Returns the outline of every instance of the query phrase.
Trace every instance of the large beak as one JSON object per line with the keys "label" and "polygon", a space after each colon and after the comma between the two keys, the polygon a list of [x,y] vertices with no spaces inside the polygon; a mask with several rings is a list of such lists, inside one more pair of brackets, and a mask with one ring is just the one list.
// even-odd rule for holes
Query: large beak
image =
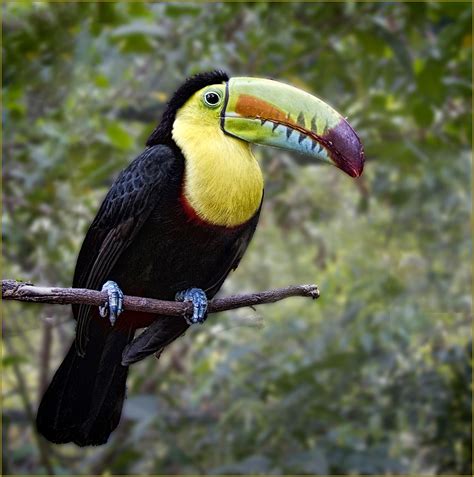
{"label": "large beak", "polygon": [[243,77],[230,78],[226,88],[226,98],[221,117],[221,126],[224,132],[251,143],[274,146],[299,152],[335,165],[353,177],[361,176],[364,164],[364,154],[362,145],[356,133],[345,119],[336,111],[318,98],[289,85],[266,79]]}

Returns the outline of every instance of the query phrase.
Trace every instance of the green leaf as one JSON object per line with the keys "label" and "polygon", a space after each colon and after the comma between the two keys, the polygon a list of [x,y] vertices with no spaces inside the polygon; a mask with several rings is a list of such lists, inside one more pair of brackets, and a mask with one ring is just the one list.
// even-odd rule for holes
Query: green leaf
{"label": "green leaf", "polygon": [[190,3],[186,4],[180,4],[177,3],[173,4],[167,4],[165,10],[166,15],[172,18],[177,18],[185,15],[196,16],[199,14],[202,8],[196,5]]}
{"label": "green leaf", "polygon": [[96,85],[97,86],[101,88],[106,88],[110,86],[110,83],[108,79],[105,75],[100,74],[96,76],[95,75],[94,82]]}
{"label": "green leaf", "polygon": [[106,127],[106,134],[108,138],[113,145],[119,149],[126,150],[131,149],[134,143],[133,139],[124,127],[120,123],[116,122],[111,122]]}
{"label": "green leaf", "polygon": [[2,366],[6,368],[14,365],[23,363],[28,362],[28,360],[25,356],[17,355],[8,355],[2,357]]}
{"label": "green leaf", "polygon": [[429,127],[432,123],[434,118],[434,114],[433,107],[428,101],[422,101],[418,99],[414,99],[411,105],[412,112],[415,119],[419,126],[423,128]]}
{"label": "green leaf", "polygon": [[417,76],[416,81],[417,81],[418,93],[425,98],[431,100],[437,104],[439,104],[443,97],[445,88],[442,82],[445,68],[445,64],[441,61],[433,58],[427,61]]}

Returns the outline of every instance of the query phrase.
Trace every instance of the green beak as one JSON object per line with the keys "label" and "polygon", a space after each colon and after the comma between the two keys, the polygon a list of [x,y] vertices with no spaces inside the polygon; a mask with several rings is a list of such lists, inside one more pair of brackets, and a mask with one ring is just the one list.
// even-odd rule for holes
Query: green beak
{"label": "green beak", "polygon": [[364,154],[362,145],[356,133],[345,119],[331,107],[318,98],[294,87],[271,80],[246,77],[236,77],[230,79],[226,86],[226,96],[221,118],[221,126],[224,132],[251,143],[273,146],[298,152],[334,164],[352,177],[361,176],[364,164]]}

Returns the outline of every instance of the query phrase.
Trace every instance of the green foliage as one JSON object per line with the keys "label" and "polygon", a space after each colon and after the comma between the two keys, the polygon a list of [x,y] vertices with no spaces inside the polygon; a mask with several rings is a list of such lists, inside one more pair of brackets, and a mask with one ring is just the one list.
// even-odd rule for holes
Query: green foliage
{"label": "green foliage", "polygon": [[[83,450],[70,446],[39,449],[27,408],[35,409],[45,367],[50,373],[65,353],[74,325],[63,308],[7,303],[4,315],[4,473],[45,473],[47,460],[57,473],[122,473],[191,474],[203,473],[384,474],[471,474],[471,260],[470,223],[472,6],[468,3],[173,3],[167,4],[10,2],[5,5],[3,19],[3,206],[4,277],[28,279],[39,284],[69,285],[82,238],[114,176],[142,149],[170,94],[186,75],[220,66],[233,75],[273,77],[316,93],[349,117],[365,144],[367,162],[364,176],[356,182],[332,168],[307,164],[278,150],[256,149],[266,177],[266,200],[257,234],[243,262],[224,287],[226,293],[317,281],[323,296],[314,304],[298,299],[210,318],[205,327],[193,330],[171,346],[158,362],[152,358],[132,367],[124,419],[106,447]],[[44,355],[48,335],[52,340],[50,357]]]}

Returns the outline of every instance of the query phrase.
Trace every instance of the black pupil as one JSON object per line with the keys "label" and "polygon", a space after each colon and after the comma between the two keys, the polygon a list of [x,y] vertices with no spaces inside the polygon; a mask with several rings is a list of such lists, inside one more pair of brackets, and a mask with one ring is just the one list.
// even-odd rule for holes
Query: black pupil
{"label": "black pupil", "polygon": [[219,101],[219,96],[215,93],[210,92],[212,93],[206,93],[206,100],[209,104],[214,105],[218,103]]}

